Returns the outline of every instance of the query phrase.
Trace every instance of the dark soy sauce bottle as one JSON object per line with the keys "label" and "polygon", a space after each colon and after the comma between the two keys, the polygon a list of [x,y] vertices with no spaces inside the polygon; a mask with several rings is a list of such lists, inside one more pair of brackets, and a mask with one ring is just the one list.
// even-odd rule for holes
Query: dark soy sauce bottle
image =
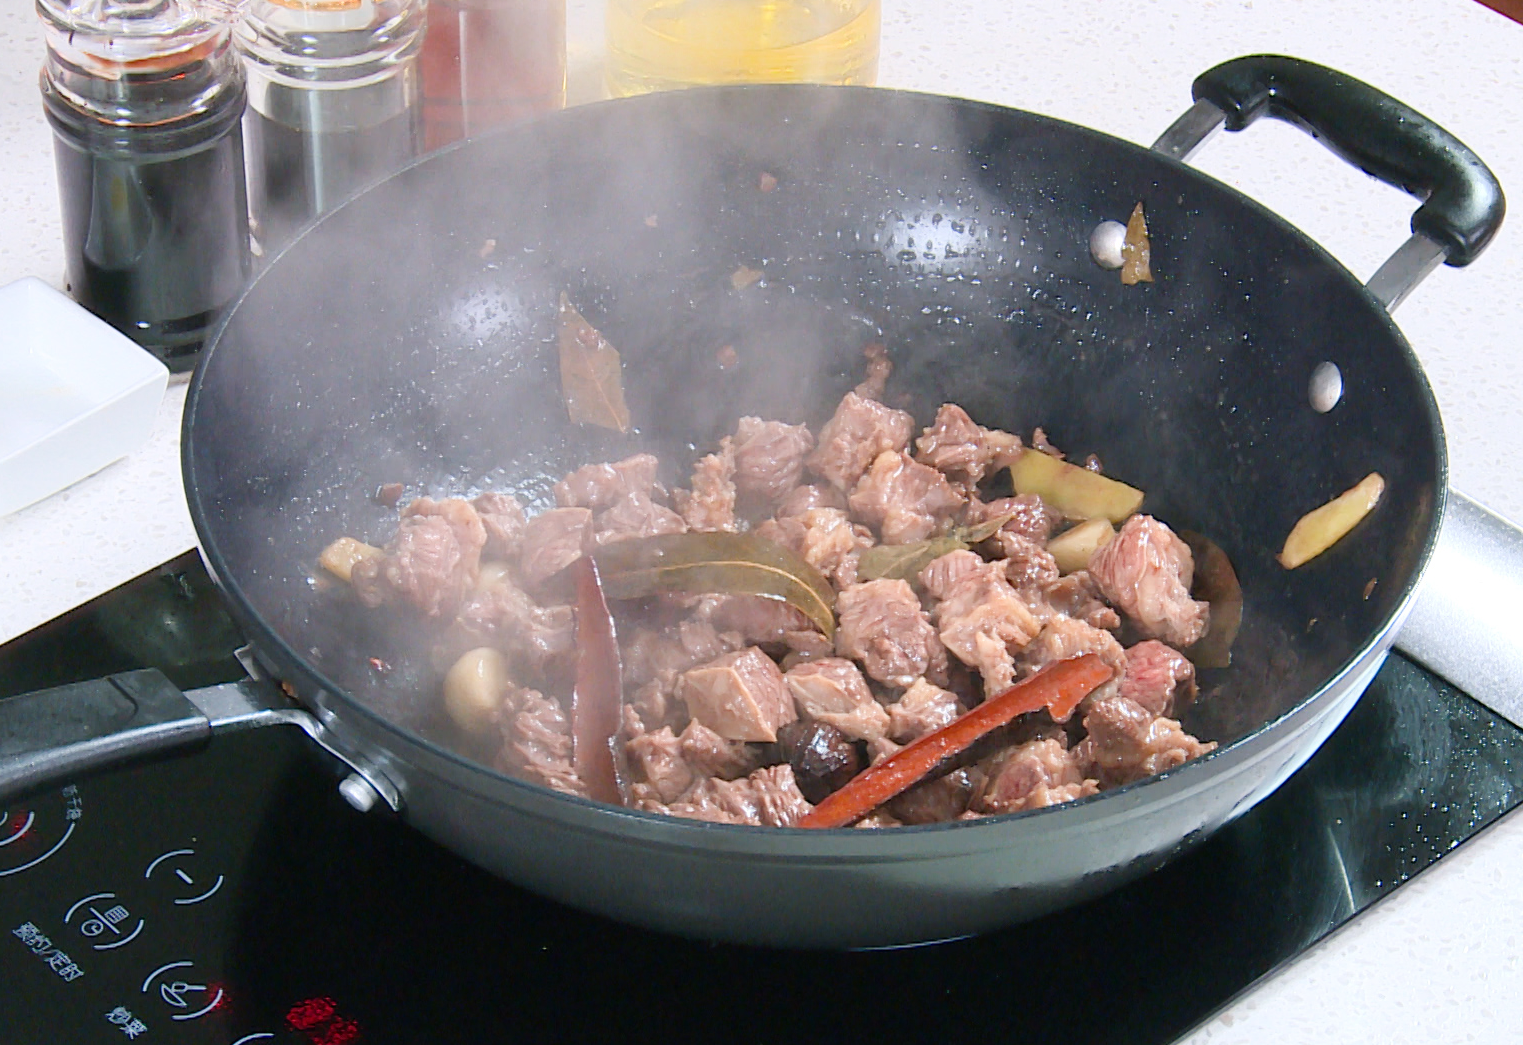
{"label": "dark soy sauce bottle", "polygon": [[250,0],[234,34],[249,82],[249,105],[245,122],[250,203],[257,251],[267,257],[282,248],[310,221],[337,206],[358,191],[405,166],[420,153],[422,140],[417,59],[424,28],[423,0]]}
{"label": "dark soy sauce bottle", "polygon": [[230,26],[207,11],[215,8],[174,0],[37,0],[48,49],[40,80],[45,112],[54,132],[68,283],[74,298],[176,370],[191,369],[214,323],[247,282],[251,266],[240,118],[245,106],[245,78],[230,41]]}

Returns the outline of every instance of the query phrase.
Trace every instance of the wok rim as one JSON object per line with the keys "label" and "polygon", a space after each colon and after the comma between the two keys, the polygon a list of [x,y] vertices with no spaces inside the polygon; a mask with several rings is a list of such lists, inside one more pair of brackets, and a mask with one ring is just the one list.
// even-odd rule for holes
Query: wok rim
{"label": "wok rim", "polygon": [[[1388,310],[1380,306],[1354,274],[1307,233],[1244,192],[1180,160],[1114,135],[1050,116],[996,103],[922,91],[848,85],[796,84],[723,85],[605,100],[538,115],[488,134],[461,140],[427,154],[361,189],[337,207],[310,222],[250,280],[218,320],[190,380],[181,426],[181,473],[202,560],[257,647],[273,649],[312,683],[391,738],[416,747],[491,785],[482,795],[498,802],[503,786],[539,799],[549,796],[595,814],[615,825],[624,817],[693,839],[716,832],[733,837],[815,837],[823,840],[861,834],[855,827],[812,829],[713,823],[596,802],[513,777],[398,724],[368,706],[294,650],[267,622],[234,578],[214,538],[195,472],[196,421],[206,377],[231,321],[281,258],[338,213],[362,200],[371,190],[423,165],[483,141],[532,133],[547,122],[603,119],[608,107],[681,106],[682,99],[763,93],[798,96],[846,92],[901,97],[1003,117],[1014,115],[1134,152],[1140,161],[1161,163],[1232,195],[1258,218],[1293,236],[1375,311],[1390,337],[1386,349],[1395,348],[1416,380],[1417,404],[1424,412],[1434,452],[1435,499],[1417,561],[1393,607],[1376,628],[1325,680],[1280,714],[1205,755],[1151,776],[1083,798],[1039,809],[926,824],[895,826],[895,838],[956,830],[990,830],[1045,814],[1090,808],[1107,797],[1132,794],[1153,784],[1205,773],[1211,764],[1254,744],[1356,674],[1372,651],[1384,657],[1409,613],[1432,558],[1447,510],[1449,467],[1447,443],[1436,398],[1419,359]],[[398,789],[405,802],[405,774]]]}

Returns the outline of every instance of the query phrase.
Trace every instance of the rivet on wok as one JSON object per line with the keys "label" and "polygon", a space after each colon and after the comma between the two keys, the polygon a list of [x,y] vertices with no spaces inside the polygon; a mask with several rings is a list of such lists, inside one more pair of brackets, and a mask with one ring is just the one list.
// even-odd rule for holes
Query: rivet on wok
{"label": "rivet on wok", "polygon": [[360,812],[368,812],[380,800],[380,796],[367,780],[357,773],[352,773],[338,784],[338,789],[343,798],[354,808]]}
{"label": "rivet on wok", "polygon": [[1107,220],[1097,225],[1091,234],[1089,246],[1094,260],[1103,268],[1112,270],[1121,268],[1123,261],[1122,249],[1127,227],[1120,222]]}
{"label": "rivet on wok", "polygon": [[1314,369],[1309,384],[1309,402],[1313,409],[1319,413],[1327,413],[1340,401],[1343,391],[1343,385],[1340,370],[1334,363],[1324,361]]}

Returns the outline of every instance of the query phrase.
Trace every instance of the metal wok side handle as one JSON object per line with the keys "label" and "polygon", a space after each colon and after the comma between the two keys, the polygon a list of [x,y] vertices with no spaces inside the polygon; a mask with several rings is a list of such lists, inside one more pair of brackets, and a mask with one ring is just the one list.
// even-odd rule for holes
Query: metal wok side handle
{"label": "metal wok side handle", "polygon": [[1439,125],[1398,100],[1357,79],[1316,64],[1284,56],[1258,55],[1229,60],[1199,76],[1191,87],[1196,104],[1159,138],[1153,149],[1186,161],[1220,125],[1237,132],[1265,115],[1286,121],[1308,133],[1349,163],[1423,202],[1410,219],[1413,237],[1390,257],[1365,286],[1391,310],[1442,260],[1455,267],[1469,264],[1484,250],[1502,223],[1506,202],[1498,179],[1468,147]]}
{"label": "metal wok side handle", "polygon": [[276,725],[295,725],[353,771],[338,788],[347,800],[362,811],[381,801],[397,812],[403,802],[399,788],[376,767],[346,751],[313,715],[282,700],[269,684],[250,679],[181,693],[161,672],[145,669],[0,699],[0,800],[79,774],[205,742],[214,733]]}

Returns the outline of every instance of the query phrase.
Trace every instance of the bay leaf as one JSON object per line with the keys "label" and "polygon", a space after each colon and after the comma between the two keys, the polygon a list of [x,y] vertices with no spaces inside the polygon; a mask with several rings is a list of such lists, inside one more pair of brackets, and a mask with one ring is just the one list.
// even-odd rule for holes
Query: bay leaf
{"label": "bay leaf", "polygon": [[896,579],[918,584],[918,575],[931,561],[951,552],[968,549],[968,544],[957,536],[951,535],[903,545],[880,545],[865,550],[859,557],[857,573],[859,580]]}
{"label": "bay leaf", "polygon": [[595,425],[626,433],[630,424],[630,414],[624,398],[621,357],[617,351],[571,304],[566,294],[562,293],[559,306],[559,360],[562,394],[570,419],[577,423]]}
{"label": "bay leaf", "polygon": [[665,592],[701,594],[750,594],[783,601],[802,612],[830,639],[835,635],[834,590],[822,574],[799,556],[776,543],[750,534],[716,532],[666,535],[621,541],[603,546],[594,555],[606,595],[613,599],[639,598]]}
{"label": "bay leaf", "polygon": [[978,544],[990,538],[1015,516],[1015,511],[998,514],[974,526],[966,527],[959,527],[953,530],[952,535],[969,545]]}

